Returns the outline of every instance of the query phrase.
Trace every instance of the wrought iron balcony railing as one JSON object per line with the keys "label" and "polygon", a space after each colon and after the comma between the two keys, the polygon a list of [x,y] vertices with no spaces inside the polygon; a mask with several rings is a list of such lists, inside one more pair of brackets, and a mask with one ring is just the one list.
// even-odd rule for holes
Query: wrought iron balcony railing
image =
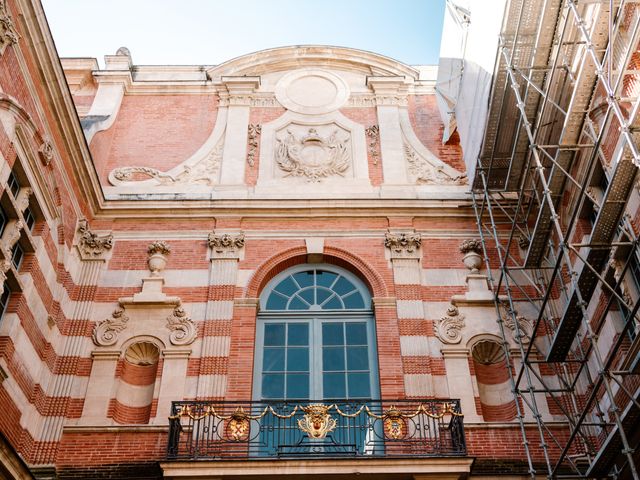
{"label": "wrought iron balcony railing", "polygon": [[173,402],[167,454],[168,460],[272,458],[311,457],[340,457],[344,456],[369,457],[413,456],[422,457],[465,456],[466,450],[462,416],[459,400],[377,400],[305,401],[261,401],[257,402],[203,401],[191,401]]}

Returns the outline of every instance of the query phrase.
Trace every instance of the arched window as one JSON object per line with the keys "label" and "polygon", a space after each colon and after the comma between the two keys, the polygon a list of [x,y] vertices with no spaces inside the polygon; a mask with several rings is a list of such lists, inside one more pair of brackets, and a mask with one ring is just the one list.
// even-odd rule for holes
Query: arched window
{"label": "arched window", "polygon": [[260,400],[323,399],[370,399],[379,397],[376,344],[370,293],[364,284],[356,277],[343,269],[327,265],[301,265],[282,272],[269,282],[260,298],[261,307],[257,325],[254,385],[254,398]]}

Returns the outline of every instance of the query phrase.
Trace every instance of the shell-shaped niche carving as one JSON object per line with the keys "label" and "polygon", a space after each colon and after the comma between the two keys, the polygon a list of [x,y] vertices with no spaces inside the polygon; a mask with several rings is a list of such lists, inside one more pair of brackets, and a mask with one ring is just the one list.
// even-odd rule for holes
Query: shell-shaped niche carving
{"label": "shell-shaped niche carving", "polygon": [[159,356],[159,350],[155,345],[149,342],[138,342],[128,347],[125,353],[125,359],[130,363],[141,366],[148,365],[152,365],[158,362]]}
{"label": "shell-shaped niche carving", "polygon": [[504,360],[505,356],[504,349],[498,342],[490,340],[482,340],[474,345],[472,349],[472,356],[476,362],[485,365],[490,365],[499,363]]}

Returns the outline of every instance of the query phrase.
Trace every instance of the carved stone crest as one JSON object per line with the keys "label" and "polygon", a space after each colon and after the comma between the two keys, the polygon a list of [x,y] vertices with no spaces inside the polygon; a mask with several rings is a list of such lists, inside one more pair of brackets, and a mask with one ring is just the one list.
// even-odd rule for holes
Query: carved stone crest
{"label": "carved stone crest", "polygon": [[399,233],[386,232],[385,237],[385,247],[389,248],[391,252],[391,258],[419,258],[419,250],[421,246],[421,235],[415,232]]}
{"label": "carved stone crest", "polygon": [[236,234],[225,233],[223,234],[217,234],[213,232],[208,235],[208,242],[209,246],[212,250],[213,256],[217,258],[238,258],[238,252],[245,246],[245,238],[244,233],[240,232]]}
{"label": "carved stone crest", "polygon": [[109,234],[100,236],[89,229],[88,222],[86,219],[80,219],[78,226],[79,237],[78,248],[83,256],[89,258],[99,258],[106,250],[110,250],[113,245],[113,235]]}
{"label": "carved stone crest", "polygon": [[171,332],[169,337],[170,341],[173,345],[187,345],[191,343],[195,340],[197,333],[197,329],[194,323],[186,313],[182,306],[178,305],[170,316],[167,317],[167,327]]}
{"label": "carved stone crest", "polygon": [[112,314],[111,318],[108,318],[97,323],[94,329],[93,338],[94,343],[99,346],[110,346],[115,344],[119,333],[126,328],[129,317],[124,312],[123,308],[117,308]]}
{"label": "carved stone crest", "polygon": [[415,182],[419,184],[454,185],[462,185],[466,183],[466,174],[453,177],[446,173],[442,165],[433,165],[419,155],[409,144],[404,144],[404,154],[408,167],[409,172],[415,177]]}
{"label": "carved stone crest", "polygon": [[12,20],[8,13],[8,9],[6,4],[6,0],[0,0],[0,55],[2,55],[7,47],[17,43],[19,37]]}
{"label": "carved stone crest", "polygon": [[322,179],[334,175],[343,176],[350,166],[351,162],[351,155],[349,145],[349,138],[339,139],[337,129],[327,137],[322,137],[315,128],[309,128],[307,134],[301,137],[297,137],[289,129],[283,139],[276,138],[275,158],[279,168],[285,172],[285,176],[304,177],[310,182],[318,182]]}
{"label": "carved stone crest", "polygon": [[459,344],[462,338],[461,330],[466,326],[464,321],[465,317],[464,314],[461,314],[456,306],[452,305],[447,309],[446,315],[436,322],[435,329],[435,334],[444,344]]}

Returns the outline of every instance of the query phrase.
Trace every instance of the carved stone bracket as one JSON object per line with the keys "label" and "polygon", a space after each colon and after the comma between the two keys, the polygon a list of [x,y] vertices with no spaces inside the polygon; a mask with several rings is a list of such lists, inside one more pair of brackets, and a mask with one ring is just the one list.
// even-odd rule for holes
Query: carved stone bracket
{"label": "carved stone bracket", "polygon": [[221,234],[216,234],[215,232],[211,232],[208,236],[208,242],[209,246],[212,250],[212,258],[223,258],[236,259],[240,257],[240,251],[245,247],[245,237],[243,231],[236,234],[227,233]]}
{"label": "carved stone bracket", "polygon": [[178,305],[174,309],[172,314],[167,317],[167,327],[171,332],[169,336],[170,342],[174,345],[187,345],[192,343],[195,339],[197,335],[197,329],[194,323],[186,313],[182,306]]}
{"label": "carved stone bracket", "polygon": [[10,220],[2,236],[2,248],[6,259],[11,259],[12,255],[12,250],[13,248],[20,238],[22,229],[24,228],[24,224],[22,220]]}
{"label": "carved stone bracket", "polygon": [[462,336],[461,330],[465,327],[465,321],[464,323],[465,315],[461,314],[456,306],[452,305],[447,309],[446,315],[436,322],[434,330],[436,337],[446,344],[457,344],[461,342]]}
{"label": "carved stone bracket", "polygon": [[2,55],[8,46],[17,44],[19,36],[15,28],[12,20],[8,12],[6,0],[0,0],[0,55]]}
{"label": "carved stone bracket", "polygon": [[113,234],[100,235],[93,233],[89,228],[87,219],[82,219],[79,221],[78,228],[79,235],[78,246],[82,259],[100,259],[106,252],[106,251],[111,249],[113,245]]}
{"label": "carved stone bracket", "polygon": [[247,161],[249,166],[253,167],[255,163],[256,156],[259,143],[259,138],[261,134],[262,126],[259,124],[249,124],[248,129],[248,144]]}
{"label": "carved stone bracket", "polygon": [[54,158],[54,153],[53,144],[48,140],[43,141],[38,150],[38,154],[41,161],[44,166],[49,166]]}
{"label": "carved stone bracket", "polygon": [[386,232],[384,246],[390,249],[391,257],[392,259],[401,258],[411,258],[420,259],[421,235],[418,233],[413,232],[399,233]]}
{"label": "carved stone bracket", "polygon": [[467,183],[466,174],[464,174],[453,177],[446,173],[445,168],[441,165],[433,165],[422,157],[409,145],[405,143],[404,148],[404,156],[408,167],[409,173],[413,175],[417,184],[453,185],[463,185]]}
{"label": "carved stone bracket", "polygon": [[23,214],[29,205],[29,201],[30,197],[33,193],[33,190],[29,187],[25,187],[20,189],[16,199],[16,205],[18,209]]}
{"label": "carved stone bracket", "polygon": [[126,328],[129,317],[127,316],[122,308],[117,308],[113,313],[111,317],[97,323],[94,329],[93,338],[94,343],[99,346],[110,346],[115,344],[118,339],[118,334]]}
{"label": "carved stone bracket", "polygon": [[379,156],[378,146],[379,146],[379,125],[371,125],[365,129],[365,133],[367,137],[368,141],[368,150],[369,154],[373,160],[373,164],[376,165],[378,164]]}

